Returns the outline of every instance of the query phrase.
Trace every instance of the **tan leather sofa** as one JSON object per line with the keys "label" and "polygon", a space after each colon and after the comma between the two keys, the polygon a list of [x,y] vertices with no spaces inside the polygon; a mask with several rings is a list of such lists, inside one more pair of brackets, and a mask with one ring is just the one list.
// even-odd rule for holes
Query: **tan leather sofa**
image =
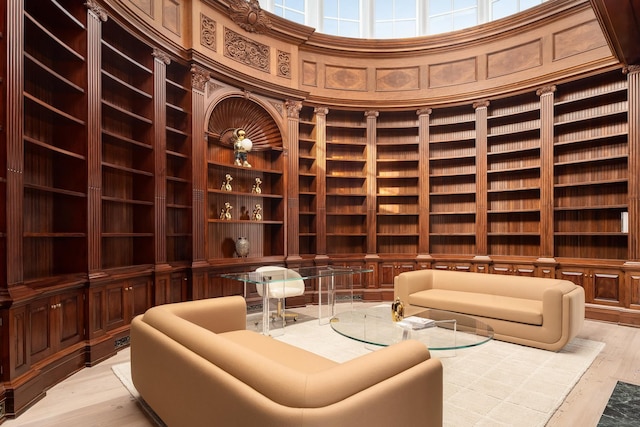
{"label": "tan leather sofa", "polygon": [[408,341],[373,352],[341,364],[258,333],[246,330],[246,307],[244,298],[237,296],[194,301],[158,306],[135,318],[131,325],[131,366],[133,383],[141,396],[168,426],[262,426],[292,427],[311,426],[442,426],[442,365],[438,359],[431,359],[427,347],[415,341]]}
{"label": "tan leather sofa", "polygon": [[401,273],[395,279],[394,293],[405,305],[407,311],[415,311],[418,307],[439,309],[467,314],[479,318],[492,327],[495,333],[494,339],[555,351],[565,346],[580,330],[584,321],[585,299],[583,288],[567,280],[436,270],[427,269]]}

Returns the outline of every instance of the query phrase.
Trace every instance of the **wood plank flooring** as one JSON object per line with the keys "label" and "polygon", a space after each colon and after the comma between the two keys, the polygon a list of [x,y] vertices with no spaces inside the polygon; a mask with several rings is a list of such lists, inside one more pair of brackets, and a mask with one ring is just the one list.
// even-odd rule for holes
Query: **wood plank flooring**
{"label": "wood plank flooring", "polygon": [[[91,368],[86,368],[50,389],[45,397],[16,419],[4,422],[2,427],[41,427],[54,426],[77,427],[150,427],[154,425],[112,372],[111,366],[129,360],[129,349],[124,349],[115,356]],[[551,427],[579,426],[583,427],[596,426],[615,385],[618,380],[640,385],[640,329],[587,320],[579,336],[583,338],[605,342],[606,346],[546,426]]]}

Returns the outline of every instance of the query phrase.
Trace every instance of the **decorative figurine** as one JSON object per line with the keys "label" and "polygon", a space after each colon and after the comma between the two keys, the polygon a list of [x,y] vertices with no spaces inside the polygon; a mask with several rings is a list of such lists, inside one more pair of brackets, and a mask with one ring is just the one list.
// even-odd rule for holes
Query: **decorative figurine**
{"label": "decorative figurine", "polygon": [[230,174],[226,174],[225,179],[225,180],[222,185],[221,190],[226,191],[232,191],[231,181],[233,180],[232,176]]}
{"label": "decorative figurine", "polygon": [[391,313],[392,319],[394,322],[398,322],[403,320],[404,316],[404,305],[400,299],[396,297],[396,300],[392,303],[391,308]]}
{"label": "decorative figurine", "polygon": [[262,209],[260,204],[256,204],[254,208],[253,213],[252,220],[257,221],[261,221],[262,219],[262,212],[261,214]]}
{"label": "decorative figurine", "polygon": [[224,206],[221,210],[220,217],[220,219],[225,220],[231,220],[232,216],[231,212],[232,208],[231,204],[229,202],[225,202]]}
{"label": "decorative figurine", "polygon": [[252,188],[252,193],[261,194],[261,190],[262,191],[260,186],[262,182],[260,178],[258,177],[256,178],[255,179],[255,183]]}
{"label": "decorative figurine", "polygon": [[245,131],[241,129],[236,129],[233,134],[235,139],[234,143],[235,163],[238,166],[251,167],[247,160],[248,153],[252,148],[252,141],[248,138],[245,137]]}

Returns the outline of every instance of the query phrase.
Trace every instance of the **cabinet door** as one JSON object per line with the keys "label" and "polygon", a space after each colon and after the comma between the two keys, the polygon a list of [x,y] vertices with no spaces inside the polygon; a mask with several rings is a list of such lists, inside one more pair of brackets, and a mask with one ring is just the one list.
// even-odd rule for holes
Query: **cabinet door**
{"label": "cabinet door", "polygon": [[79,292],[69,292],[58,296],[53,299],[51,307],[52,323],[53,330],[52,333],[52,339],[58,351],[84,340],[84,307],[83,294]]}
{"label": "cabinet door", "polygon": [[144,313],[147,309],[151,307],[151,281],[146,278],[137,278],[129,281],[126,286],[125,291],[126,315],[126,322],[129,323],[136,316]]}
{"label": "cabinet door", "polygon": [[392,262],[388,263],[382,263],[380,267],[380,281],[381,287],[387,287],[394,288],[394,281],[395,277],[402,273],[407,271],[411,271],[415,270],[415,265],[410,262]]}

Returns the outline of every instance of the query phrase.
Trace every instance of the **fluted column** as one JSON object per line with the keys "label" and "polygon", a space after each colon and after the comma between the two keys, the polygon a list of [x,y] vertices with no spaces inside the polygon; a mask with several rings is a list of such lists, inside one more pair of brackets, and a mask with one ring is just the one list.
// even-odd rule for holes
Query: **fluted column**
{"label": "fluted column", "polygon": [[317,181],[316,206],[317,211],[316,232],[316,258],[320,260],[327,258],[326,211],[326,116],[329,112],[329,109],[325,107],[318,107],[314,109],[316,121],[316,177]]}
{"label": "fluted column", "polygon": [[299,114],[303,104],[299,101],[289,100],[285,103],[287,114],[287,131],[288,143],[284,151],[285,161],[288,166],[288,175],[285,181],[287,192],[287,219],[286,234],[287,260],[293,260],[300,259],[299,250],[299,162]]}
{"label": "fluted column", "polygon": [[102,219],[101,199],[102,191],[102,157],[101,134],[102,119],[101,96],[101,40],[102,22],[107,21],[107,14],[102,8],[93,2],[87,2],[88,11],[87,24],[87,114],[87,212],[87,246],[88,272],[90,278],[96,278],[104,275],[101,266],[101,241]]}
{"label": "fluted column", "polygon": [[484,257],[488,255],[488,241],[487,212],[488,208],[487,203],[487,140],[488,136],[487,123],[489,101],[485,100],[473,104],[476,118],[476,256]]}
{"label": "fluted column", "polygon": [[169,56],[157,49],[153,50],[154,62],[154,162],[155,168],[154,179],[155,239],[155,271],[168,269],[167,258],[166,227],[167,216],[166,181],[166,68],[170,63]]}
{"label": "fluted column", "polygon": [[628,147],[629,153],[627,171],[628,169],[628,260],[635,263],[640,263],[640,176],[638,173],[640,166],[640,65],[632,65],[625,68],[628,84]]}
{"label": "fluted column", "polygon": [[549,86],[538,89],[536,93],[540,98],[540,208],[540,259],[552,259],[554,256],[554,185],[553,181],[554,173],[554,93],[556,90],[556,86]]}
{"label": "fluted column", "polygon": [[209,73],[195,65],[191,67],[192,78],[192,188],[193,195],[192,202],[192,240],[193,266],[207,266],[207,259],[206,236],[208,232],[206,199],[207,191],[206,146],[205,125],[204,121],[205,109],[204,105],[206,85],[209,78]]}
{"label": "fluted column", "polygon": [[367,153],[366,164],[367,212],[366,222],[367,230],[367,257],[376,256],[377,250],[376,228],[377,180],[376,178],[377,174],[376,162],[377,154],[376,144],[377,130],[377,118],[379,115],[379,111],[365,111],[366,123],[366,135]]}
{"label": "fluted column", "polygon": [[425,108],[417,110],[419,131],[419,184],[419,196],[418,200],[419,226],[418,258],[423,258],[428,257],[430,245],[429,237],[430,229],[430,199],[429,195],[430,191],[429,174],[430,176],[429,165],[429,128],[430,116],[432,112],[432,108]]}

